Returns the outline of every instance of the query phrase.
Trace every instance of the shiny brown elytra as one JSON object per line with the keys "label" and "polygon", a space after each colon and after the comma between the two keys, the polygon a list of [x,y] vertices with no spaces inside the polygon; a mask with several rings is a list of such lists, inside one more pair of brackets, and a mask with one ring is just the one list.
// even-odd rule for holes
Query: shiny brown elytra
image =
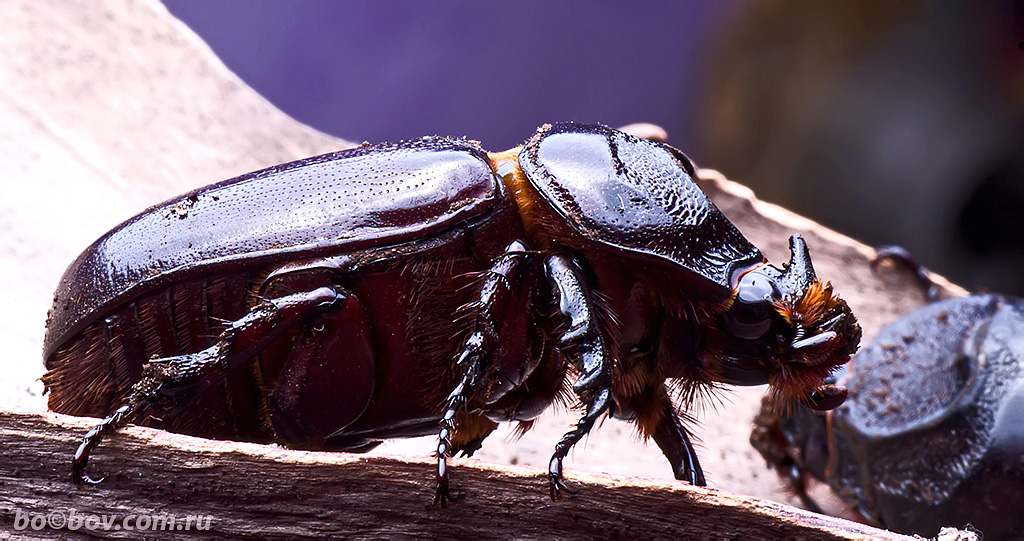
{"label": "shiny brown elytra", "polygon": [[544,126],[520,148],[490,155],[468,140],[433,137],[357,148],[280,165],[200,189],[154,207],[120,225],[88,248],[67,270],[56,293],[44,347],[51,409],[65,413],[108,417],[86,436],[73,461],[73,481],[84,484],[89,454],[104,437],[130,421],[206,437],[271,442],[309,450],[366,451],[385,439],[439,433],[436,501],[450,500],[446,459],[456,452],[473,453],[501,421],[519,421],[524,429],[553,402],[576,396],[584,413],[557,444],[549,468],[551,497],[562,494],[562,459],[603,414],[630,420],[665,452],[677,478],[702,486],[704,478],[683,422],[688,401],[712,384],[772,384],[777,397],[823,408],[841,402],[843,391],[822,382],[855,351],[861,331],[845,302],[815,276],[806,245],[798,235],[791,237],[792,260],[783,269],[771,266],[694,184],[692,163],[676,149],[601,126],[567,123]]}

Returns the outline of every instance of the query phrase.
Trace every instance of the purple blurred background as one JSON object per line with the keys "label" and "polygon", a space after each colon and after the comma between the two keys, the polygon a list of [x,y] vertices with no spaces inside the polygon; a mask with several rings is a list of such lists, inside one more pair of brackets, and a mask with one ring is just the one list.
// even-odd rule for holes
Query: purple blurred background
{"label": "purple blurred background", "polygon": [[433,134],[467,136],[481,141],[487,149],[502,150],[519,144],[544,122],[572,120],[620,125],[641,121],[655,122],[666,128],[680,147],[692,147],[701,58],[713,30],[736,2],[660,0],[640,3],[580,1],[520,0],[513,2],[446,1],[442,2],[339,2],[324,0],[293,2],[234,0],[194,1],[172,0],[165,2],[171,12],[199,33],[231,69],[284,111],[300,121],[343,138],[376,142]]}
{"label": "purple blurred background", "polygon": [[304,123],[349,140],[377,142],[434,134],[471,137],[493,151],[521,144],[541,123],[568,120],[618,125],[646,121],[665,127],[673,143],[700,163],[750,186],[761,196],[869,244],[902,244],[923,263],[967,287],[1024,294],[1024,112],[1024,4],[1019,0],[928,2],[892,2],[888,0],[654,1],[639,2],[522,0],[515,2],[310,1],[164,0],[170,11],[198,32],[230,68],[281,109]]}

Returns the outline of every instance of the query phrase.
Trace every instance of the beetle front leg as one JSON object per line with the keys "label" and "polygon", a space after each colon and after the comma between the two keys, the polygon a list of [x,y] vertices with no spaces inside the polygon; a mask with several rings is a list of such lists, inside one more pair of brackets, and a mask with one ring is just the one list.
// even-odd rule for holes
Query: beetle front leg
{"label": "beetle front leg", "polygon": [[93,480],[85,473],[90,454],[101,442],[104,437],[128,424],[143,420],[152,414],[186,407],[206,389],[224,379],[232,370],[241,366],[283,333],[309,316],[336,308],[343,304],[344,295],[331,288],[322,287],[315,290],[263,301],[243,317],[231,323],[213,346],[195,353],[152,360],[145,365],[142,379],[134,385],[125,404],[87,433],[74,456],[72,467],[72,480],[76,485],[95,484],[102,480]]}
{"label": "beetle front leg", "polygon": [[567,326],[558,338],[556,346],[566,354],[581,373],[573,386],[574,391],[586,406],[586,411],[575,427],[564,435],[556,446],[549,465],[550,496],[555,502],[562,497],[562,491],[567,489],[562,477],[562,463],[571,448],[591,430],[596,420],[612,406],[612,393],[611,364],[601,330],[598,326],[592,291],[586,285],[577,267],[570,258],[560,255],[553,255],[545,261],[545,274],[552,287],[552,293],[560,313],[567,321]]}
{"label": "beetle front leg", "polygon": [[447,501],[455,499],[450,491],[447,461],[452,452],[452,437],[455,433],[457,415],[478,391],[492,364],[493,356],[498,347],[499,334],[514,291],[521,275],[521,270],[528,257],[527,247],[521,242],[512,242],[486,273],[477,302],[476,318],[473,332],[466,339],[457,358],[456,367],[462,370],[462,377],[446,399],[444,412],[440,422],[439,439],[437,450],[438,467],[434,503],[446,508]]}
{"label": "beetle front leg", "polygon": [[706,482],[695,451],[670,399],[665,395],[663,406],[663,415],[653,434],[653,438],[671,464],[676,479],[686,481],[695,486],[706,486]]}

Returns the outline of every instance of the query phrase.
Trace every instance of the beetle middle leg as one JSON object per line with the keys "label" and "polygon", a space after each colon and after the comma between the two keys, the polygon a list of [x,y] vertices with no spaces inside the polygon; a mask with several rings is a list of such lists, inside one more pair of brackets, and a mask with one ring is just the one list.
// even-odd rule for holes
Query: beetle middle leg
{"label": "beetle middle leg", "polygon": [[450,490],[447,461],[453,451],[452,437],[456,431],[456,416],[476,393],[487,376],[499,341],[499,333],[508,307],[528,256],[525,245],[520,241],[512,242],[486,273],[479,296],[474,329],[465,341],[457,357],[456,366],[462,370],[462,377],[445,401],[445,407],[440,424],[437,452],[438,467],[434,503],[445,507],[448,501],[454,499]]}
{"label": "beetle middle leg", "polygon": [[553,255],[545,261],[545,274],[552,287],[552,293],[559,312],[567,321],[567,327],[561,332],[556,344],[581,372],[572,389],[586,406],[586,411],[574,428],[565,434],[556,446],[549,465],[550,496],[555,501],[561,498],[563,490],[567,490],[562,477],[562,463],[571,448],[591,430],[596,420],[612,406],[611,380],[611,363],[602,333],[597,321],[596,310],[593,301],[594,294],[586,284],[576,264],[569,258],[563,255]]}
{"label": "beetle middle leg", "polygon": [[109,434],[124,426],[159,412],[172,412],[188,406],[192,400],[211,386],[222,380],[233,370],[243,365],[287,330],[314,315],[337,309],[344,305],[345,295],[330,287],[321,287],[313,290],[262,301],[243,317],[229,324],[215,344],[199,352],[153,360],[145,365],[142,379],[133,387],[125,404],[87,433],[74,456],[72,467],[72,481],[77,485],[100,482],[90,479],[85,472],[91,451]]}

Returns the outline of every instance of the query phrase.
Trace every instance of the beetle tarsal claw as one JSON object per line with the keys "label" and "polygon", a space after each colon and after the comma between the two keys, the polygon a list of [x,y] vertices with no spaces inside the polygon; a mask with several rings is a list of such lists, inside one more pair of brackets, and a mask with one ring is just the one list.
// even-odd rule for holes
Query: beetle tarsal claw
{"label": "beetle tarsal claw", "polygon": [[554,501],[559,501],[563,498],[565,493],[574,494],[577,492],[567,486],[564,480],[562,472],[562,460],[554,456],[549,465],[550,498]]}
{"label": "beetle tarsal claw", "polygon": [[444,482],[439,482],[435,489],[435,494],[433,502],[433,506],[438,506],[442,509],[448,508],[447,507],[448,502],[455,502],[460,500],[466,496],[465,491],[451,489],[449,484],[446,479]]}
{"label": "beetle tarsal claw", "polygon": [[576,490],[570,488],[566,484],[561,476],[549,475],[550,481],[550,496],[553,501],[559,501],[563,499],[565,493],[576,494]]}

